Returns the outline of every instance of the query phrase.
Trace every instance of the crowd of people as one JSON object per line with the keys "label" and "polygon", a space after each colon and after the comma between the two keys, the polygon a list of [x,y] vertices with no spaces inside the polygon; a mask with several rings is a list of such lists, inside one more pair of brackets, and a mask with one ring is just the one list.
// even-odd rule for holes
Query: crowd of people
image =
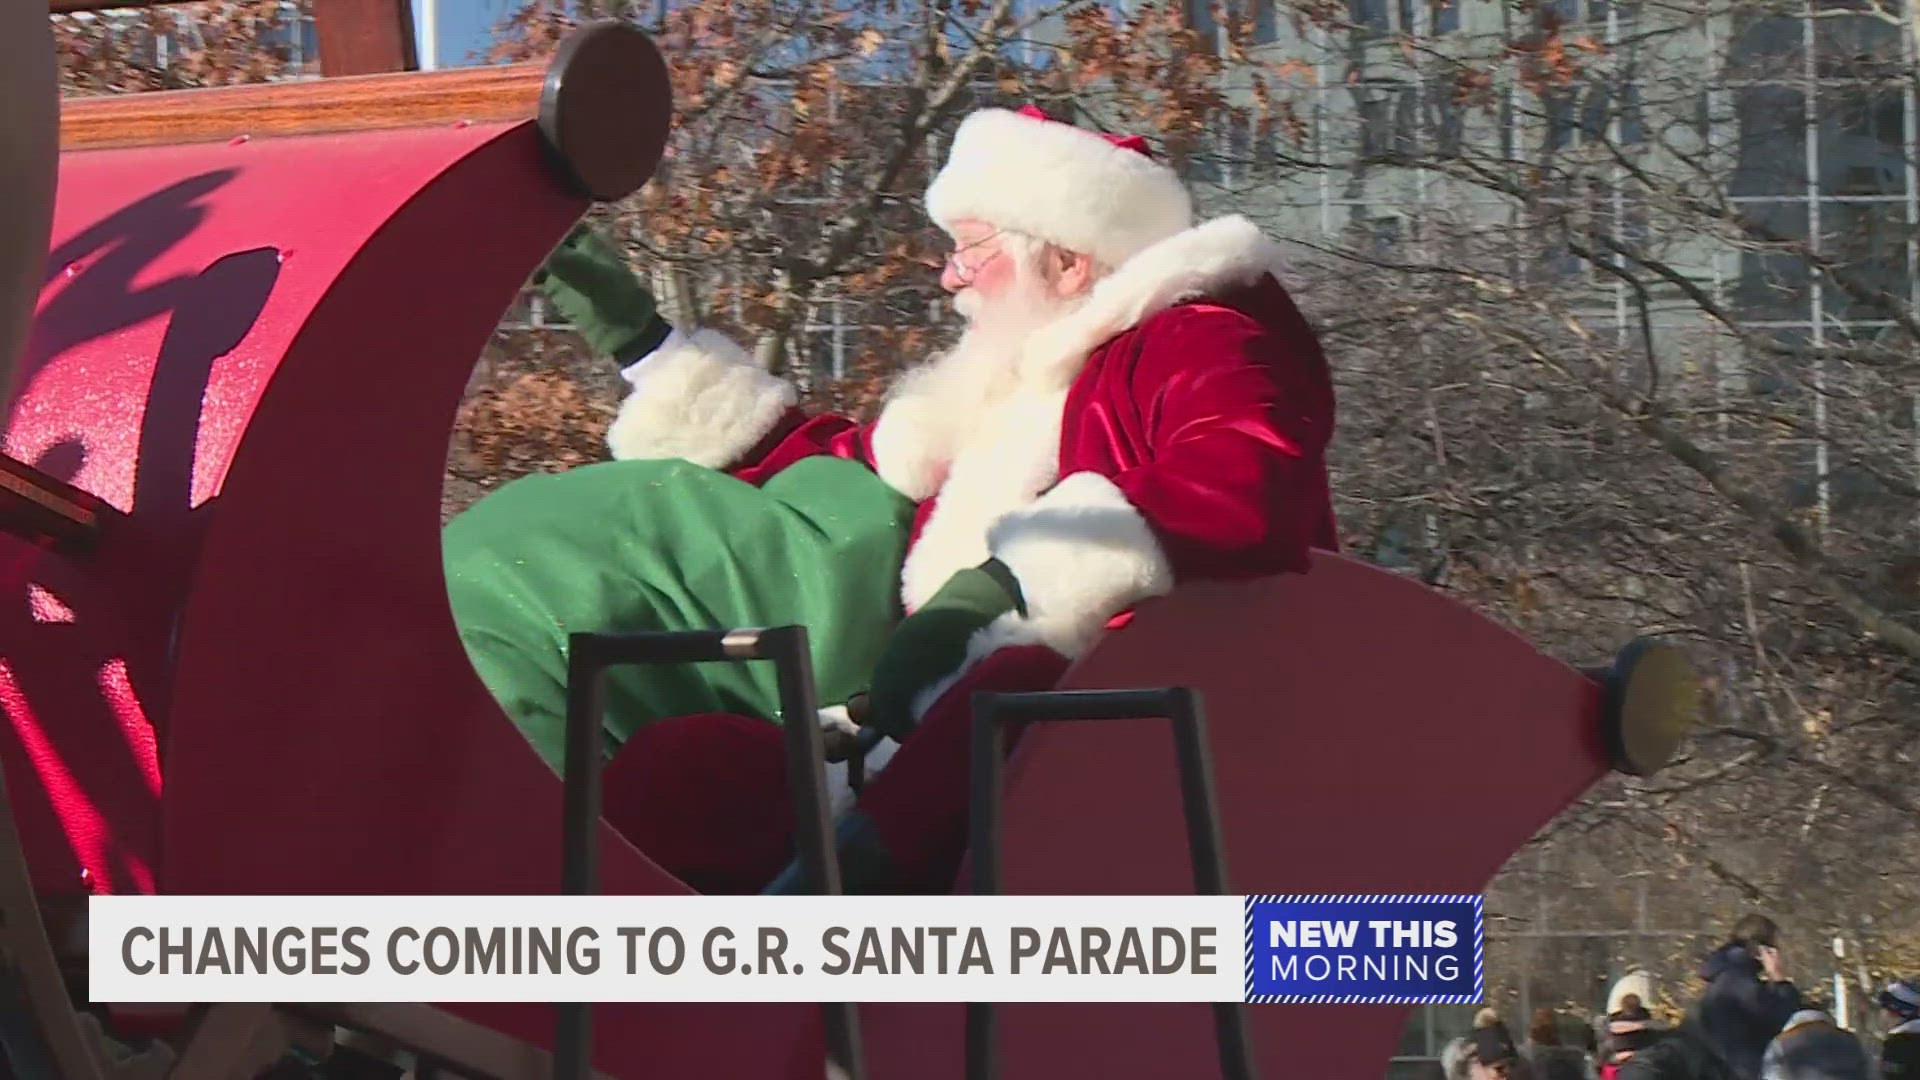
{"label": "crowd of people", "polygon": [[1495,1009],[1481,1009],[1471,1034],[1450,1043],[1441,1062],[1447,1080],[1920,1080],[1920,977],[1894,980],[1875,999],[1888,1024],[1876,1052],[1859,1034],[1840,1025],[1824,1004],[1798,988],[1781,967],[1777,925],[1766,916],[1748,915],[1736,923],[1726,942],[1707,956],[1698,972],[1703,987],[1678,1024],[1660,1025],[1638,995],[1625,993],[1611,1012],[1571,1036],[1553,1009],[1537,1009],[1523,1041],[1516,1041]]}

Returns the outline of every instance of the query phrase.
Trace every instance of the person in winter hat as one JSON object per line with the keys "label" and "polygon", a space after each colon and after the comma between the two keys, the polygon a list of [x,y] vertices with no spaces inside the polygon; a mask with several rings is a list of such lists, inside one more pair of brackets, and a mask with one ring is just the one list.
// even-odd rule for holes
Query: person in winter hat
{"label": "person in winter hat", "polygon": [[756,364],[740,346],[714,331],[676,328],[659,347],[626,368],[631,389],[607,435],[615,458],[680,457],[758,484],[801,459],[824,453],[861,462],[919,505],[899,587],[905,617],[876,668],[861,721],[903,743],[885,770],[869,781],[840,838],[848,891],[946,888],[965,840],[968,705],[973,691],[1046,689],[1118,617],[1183,580],[1251,577],[1307,569],[1309,548],[1337,546],[1324,457],[1333,422],[1332,385],[1314,333],[1281,284],[1278,245],[1241,216],[1197,223],[1186,187],[1139,139],[1106,136],[1027,110],[983,109],[964,120],[926,197],[928,214],[953,242],[941,279],[967,323],[957,346],[900,377],[874,423],[802,413],[793,388]]}
{"label": "person in winter hat", "polygon": [[1639,1053],[1657,1044],[1667,1033],[1647,1025],[1637,1025],[1630,1029],[1611,1035],[1604,1059],[1597,1069],[1598,1080],[1614,1080],[1623,1075],[1627,1064],[1634,1060]]}
{"label": "person in winter hat", "polygon": [[1907,978],[1889,983],[1878,996],[1878,1003],[1889,1016],[1892,1026],[1882,1043],[1879,1074],[1882,1080],[1913,1080],[1920,1077],[1920,978]]}
{"label": "person in winter hat", "polygon": [[1524,1055],[1538,1080],[1589,1080],[1591,1063],[1586,1053],[1576,1047],[1564,1044],[1559,1017],[1552,1008],[1543,1006],[1536,1009],[1528,1030],[1528,1043],[1524,1050]]}
{"label": "person in winter hat", "polygon": [[1529,1060],[1521,1054],[1509,1030],[1496,1011],[1488,1007],[1476,1014],[1473,1030],[1466,1040],[1465,1055],[1466,1076],[1471,1080],[1537,1080]]}
{"label": "person in winter hat", "polygon": [[1769,1046],[1762,1060],[1761,1080],[1869,1080],[1869,1060],[1857,1035],[1838,1026],[1826,1011],[1809,1008],[1795,1013]]}
{"label": "person in winter hat", "polygon": [[1752,913],[1737,922],[1726,943],[1707,956],[1698,973],[1707,985],[1693,1012],[1700,1031],[1740,1080],[1758,1080],[1766,1048],[1803,1004],[1798,990],[1781,972],[1777,947],[1778,927],[1770,918]]}
{"label": "person in winter hat", "polygon": [[1602,1022],[1603,1037],[1599,1039],[1598,1074],[1601,1080],[1614,1080],[1621,1066],[1639,1051],[1651,1045],[1658,1037],[1651,1015],[1636,994],[1627,994],[1621,1000],[1619,1008],[1605,1017]]}
{"label": "person in winter hat", "polygon": [[1468,1037],[1462,1036],[1451,1039],[1441,1050],[1440,1058],[1443,1080],[1472,1080],[1469,1075],[1472,1068],[1472,1040]]}
{"label": "person in winter hat", "polygon": [[1617,1080],[1737,1080],[1736,1075],[1697,1025],[1689,1021],[1671,1030],[1659,1031],[1644,1029],[1632,1043],[1633,1049],[1616,1071]]}

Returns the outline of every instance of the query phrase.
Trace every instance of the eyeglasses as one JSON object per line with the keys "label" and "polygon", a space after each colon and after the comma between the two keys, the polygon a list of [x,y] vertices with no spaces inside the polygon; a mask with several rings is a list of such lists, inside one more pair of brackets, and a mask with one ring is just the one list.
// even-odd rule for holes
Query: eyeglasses
{"label": "eyeglasses", "polygon": [[964,282],[970,282],[986,262],[991,259],[991,252],[987,258],[977,260],[978,265],[970,265],[961,256],[999,238],[1002,232],[997,230],[980,239],[960,246],[945,257],[942,268],[952,271],[954,275]]}

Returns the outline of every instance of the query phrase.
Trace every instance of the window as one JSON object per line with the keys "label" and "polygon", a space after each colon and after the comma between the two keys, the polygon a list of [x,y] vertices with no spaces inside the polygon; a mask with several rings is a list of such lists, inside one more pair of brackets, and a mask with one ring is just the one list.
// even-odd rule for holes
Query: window
{"label": "window", "polygon": [[1424,33],[1440,34],[1458,31],[1460,24],[1459,0],[1347,0],[1348,20],[1356,29],[1373,34],[1403,33],[1407,34]]}
{"label": "window", "polygon": [[1433,152],[1441,156],[1458,156],[1462,149],[1468,108],[1458,100],[1458,92],[1453,79],[1441,74],[1428,82],[1426,98],[1427,114],[1426,120],[1433,144]]}
{"label": "window", "polygon": [[1375,79],[1364,81],[1353,89],[1361,126],[1361,154],[1366,160],[1414,153],[1417,146],[1416,130],[1418,103],[1417,89],[1398,80]]}
{"label": "window", "polygon": [[1198,37],[1202,48],[1211,50],[1217,48],[1221,33],[1221,28],[1214,9],[1214,0],[1185,0],[1185,11],[1188,25]]}
{"label": "window", "polygon": [[1372,218],[1367,225],[1372,255],[1377,259],[1390,260],[1398,255],[1406,238],[1406,218],[1399,214],[1386,214]]}
{"label": "window", "polygon": [[1545,127],[1543,146],[1546,151],[1554,152],[1585,143],[1629,145],[1645,142],[1646,134],[1639,90],[1629,74],[1616,84],[1600,82],[1548,89],[1541,94],[1541,106]]}
{"label": "window", "polygon": [[1822,254],[1845,268],[1846,279],[1855,289],[1827,288],[1822,292],[1822,308],[1830,318],[1852,321],[1886,321],[1908,308],[1911,273],[1907,263],[1907,240],[1910,233],[1904,203],[1873,200],[1833,200],[1823,200],[1820,207],[1820,229],[1822,236]]}
{"label": "window", "polygon": [[1576,95],[1572,88],[1555,87],[1543,90],[1540,96],[1541,106],[1545,121],[1544,149],[1550,153],[1564,149],[1573,144],[1577,122]]}
{"label": "window", "polygon": [[1860,196],[1904,194],[1906,158],[1904,148],[1904,95],[1900,89],[1844,84],[1819,88],[1818,151],[1822,194]]}
{"label": "window", "polygon": [[1252,39],[1255,44],[1270,44],[1278,41],[1278,19],[1274,0],[1253,0],[1251,18]]}
{"label": "window", "polygon": [[1253,153],[1250,124],[1244,114],[1236,111],[1228,119],[1228,129],[1226,169],[1230,183],[1242,182],[1248,174],[1248,166],[1252,163]]}
{"label": "window", "polygon": [[1280,136],[1271,117],[1262,117],[1256,126],[1254,134],[1252,160],[1252,177],[1256,180],[1272,180],[1278,175],[1278,157],[1274,140]]}
{"label": "window", "polygon": [[1618,112],[1618,141],[1625,146],[1645,143],[1647,136],[1641,94],[1638,83],[1630,69],[1621,83]]}
{"label": "window", "polygon": [[1187,24],[1198,35],[1204,48],[1217,49],[1224,37],[1225,32],[1220,15],[1225,13],[1238,30],[1249,34],[1249,42],[1254,45],[1268,45],[1279,40],[1278,0],[1182,0]]}

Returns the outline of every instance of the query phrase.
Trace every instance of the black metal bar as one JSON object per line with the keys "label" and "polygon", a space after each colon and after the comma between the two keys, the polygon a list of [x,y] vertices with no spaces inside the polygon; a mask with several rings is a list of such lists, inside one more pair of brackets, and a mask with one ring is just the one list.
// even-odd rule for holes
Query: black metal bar
{"label": "black metal bar", "polygon": [[[1000,892],[999,805],[1003,723],[1014,721],[1065,721],[1166,718],[1172,730],[1196,894],[1226,895],[1227,879],[1211,759],[1201,701],[1188,687],[1131,690],[1050,691],[1010,694],[976,694],[974,701],[970,806],[971,877],[974,894],[989,895]],[[1240,1002],[1215,1002],[1212,1011],[1222,1080],[1253,1080],[1256,1072]],[[991,1003],[968,1003],[966,1018],[966,1080],[994,1080],[998,1070],[994,1011]]]}
{"label": "black metal bar", "polygon": [[569,637],[568,676],[562,774],[563,787],[562,888],[563,895],[591,895],[598,892],[598,824],[601,806],[600,779],[604,756],[601,738],[606,665],[597,647],[596,635],[575,633]]}
{"label": "black metal bar", "polygon": [[[974,695],[970,779],[970,876],[974,895],[994,895],[1000,893],[999,798],[1003,737],[997,714],[1000,703],[1010,696],[983,693]],[[996,1014],[991,1003],[971,1002],[966,1004],[965,1025],[966,1080],[992,1080],[998,1073],[997,1032]]]}
{"label": "black metal bar", "polygon": [[1181,780],[1184,814],[1188,828],[1190,851],[1196,893],[1200,895],[1224,895],[1227,891],[1224,863],[1224,846],[1220,832],[1210,749],[1206,740],[1203,710],[1196,696],[1188,688],[1173,688],[1167,691],[1167,714],[1171,724]]}
{"label": "black metal bar", "polygon": [[[597,893],[602,764],[601,719],[604,712],[605,665],[593,634],[570,634],[562,777],[563,785],[562,826],[562,895],[591,895]],[[589,1001],[556,1003],[554,1066],[556,1080],[587,1080],[592,1074],[592,1005]]]}
{"label": "black metal bar", "polygon": [[[761,653],[774,661],[778,675],[780,706],[788,753],[789,787],[793,793],[800,866],[809,892],[819,895],[840,895],[841,884],[826,793],[823,767],[824,751],[810,660],[808,635],[805,626],[785,626],[760,632]],[[856,1009],[852,1002],[822,1003],[829,1052],[849,1077],[864,1077],[863,1056]]]}
{"label": "black metal bar", "polygon": [[780,708],[787,747],[788,779],[794,802],[796,832],[799,860],[809,894],[838,895],[842,890],[833,851],[823,769],[824,749],[819,725],[806,627],[788,626],[761,631],[759,642],[760,655],[774,662],[778,679]]}
{"label": "black metal bar", "polygon": [[571,636],[573,640],[586,639],[602,666],[628,664],[653,665],[763,659],[762,640],[767,631],[751,629],[673,632],[641,632],[618,634],[580,633]]}
{"label": "black metal bar", "polygon": [[[1210,747],[1207,739],[1203,705],[1189,688],[1169,689],[1169,713],[1181,777],[1184,815],[1187,823],[1196,894],[1202,895],[1226,895],[1228,891]],[[1224,1080],[1252,1080],[1255,1074],[1251,1047],[1241,1002],[1213,1002],[1212,1006],[1221,1073]]]}
{"label": "black metal bar", "polygon": [[1188,692],[1178,688],[1152,688],[1154,689],[1046,691],[994,694],[994,715],[999,722],[1152,719],[1168,718],[1176,707],[1176,695]]}
{"label": "black metal bar", "polygon": [[[823,895],[841,894],[839,868],[833,845],[808,636],[803,625],[761,629],[613,634],[580,633],[570,634],[563,786],[562,889],[568,896],[597,893],[605,671],[612,666],[767,660],[775,665],[800,863],[810,891]],[[587,1080],[591,1073],[591,1005],[586,1003],[558,1003],[554,1080]],[[854,1003],[821,1004],[829,1051],[849,1080],[863,1080],[866,1072]]]}

